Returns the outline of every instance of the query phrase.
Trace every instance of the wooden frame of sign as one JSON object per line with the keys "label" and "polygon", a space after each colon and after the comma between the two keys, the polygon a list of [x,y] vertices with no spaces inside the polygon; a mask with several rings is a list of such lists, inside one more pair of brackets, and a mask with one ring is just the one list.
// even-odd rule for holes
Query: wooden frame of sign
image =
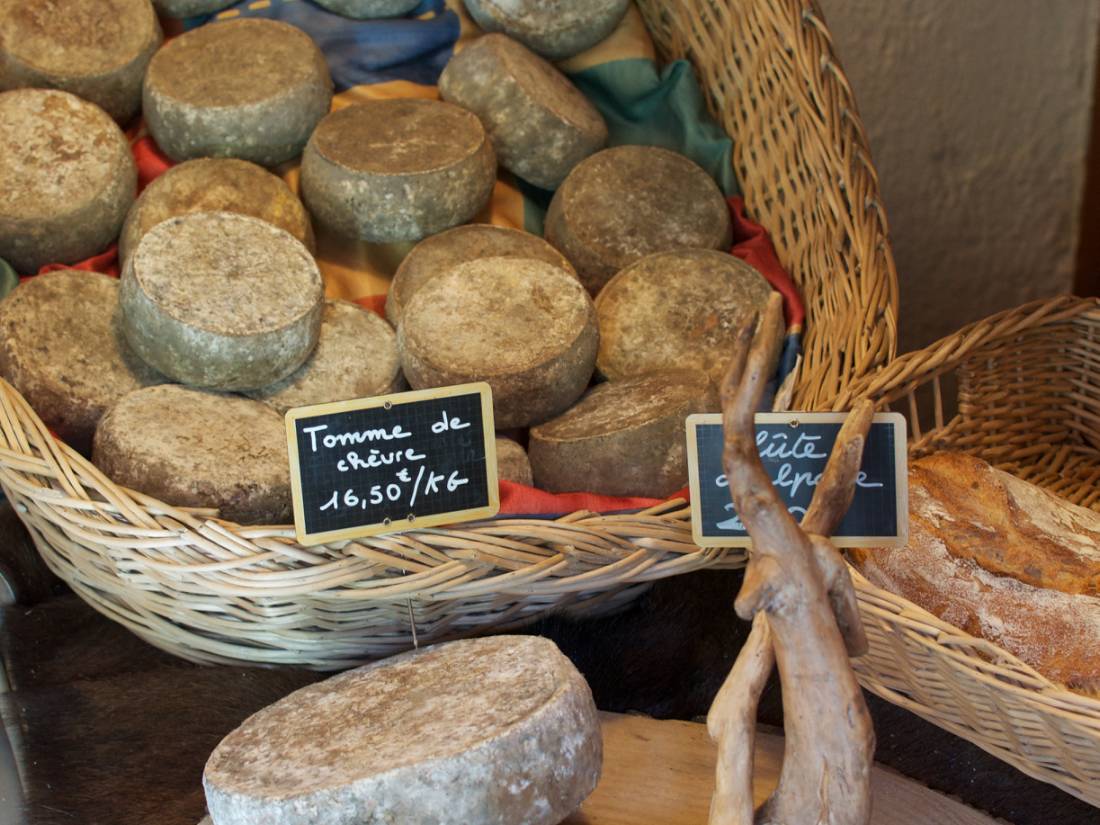
{"label": "wooden frame of sign", "polygon": [[[296,537],[301,544],[308,545],[494,517],[500,508],[491,388],[480,382],[301,407],[289,410],[285,416]],[[454,398],[463,402],[467,411],[480,414],[480,427],[449,414],[439,402]],[[453,434],[451,445],[444,447],[444,464],[432,466],[433,456],[429,449],[433,438],[451,433],[471,427],[470,432]],[[445,491],[464,505],[440,511],[441,501],[431,502],[418,515],[415,504],[433,494],[442,497]],[[390,474],[373,485],[355,488],[356,473],[378,471]],[[332,415],[360,420],[360,428],[344,432],[332,427]],[[346,487],[334,486],[319,499],[314,488],[320,479],[334,484],[338,477]],[[475,470],[473,480],[453,469],[457,464]],[[411,422],[429,428],[418,432],[403,427]],[[330,452],[311,464],[303,459],[326,451]],[[360,513],[367,519],[361,523],[343,523]],[[341,509],[344,516],[336,528],[331,527]],[[384,511],[394,513],[380,519],[369,516]],[[327,422],[299,428],[301,422]],[[300,449],[300,441],[307,443],[306,457]],[[480,440],[465,443],[475,432]],[[389,419],[384,426],[377,421],[382,418]],[[385,410],[386,416],[371,413]],[[321,460],[331,463],[322,468]]]}
{"label": "wooden frame of sign", "polygon": [[[889,412],[874,414],[865,455],[871,455],[877,428],[889,427],[892,431],[892,451],[893,477],[889,481],[896,491],[892,498],[894,531],[880,535],[846,535],[841,531],[832,535],[831,540],[838,547],[871,547],[902,546],[908,541],[908,485],[905,417],[898,413]],[[753,543],[746,531],[743,536],[717,535],[703,528],[708,499],[702,493],[699,442],[700,427],[722,426],[722,414],[694,414],[687,418],[687,448],[693,541],[700,547],[749,547]],[[813,446],[799,454],[797,439],[789,457],[793,462],[813,461],[812,470],[794,469],[785,479],[788,488],[801,486],[807,504],[813,487],[824,468],[832,443]],[[788,425],[794,430],[803,425],[835,425],[838,432],[848,413],[791,412],[787,413],[757,413],[754,420],[757,425]],[[722,469],[720,429],[715,444],[720,453],[708,458],[708,467]],[[729,508],[729,493],[724,489],[712,496]],[[796,520],[806,509],[791,506]],[[852,510],[860,507],[860,494],[858,488]],[[767,444],[760,452],[767,461]],[[859,484],[864,483],[862,472]]]}

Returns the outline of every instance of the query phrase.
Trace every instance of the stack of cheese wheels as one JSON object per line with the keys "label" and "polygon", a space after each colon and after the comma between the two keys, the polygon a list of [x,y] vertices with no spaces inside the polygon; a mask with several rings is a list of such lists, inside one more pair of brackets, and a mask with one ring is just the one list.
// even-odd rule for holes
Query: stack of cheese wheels
{"label": "stack of cheese wheels", "polygon": [[602,767],[602,742],[598,714],[585,679],[551,641],[534,636],[503,636],[437,645],[344,673],[296,692],[250,717],[218,745],[206,764],[202,780],[211,817],[219,825],[271,825],[392,823],[556,825],[573,812],[596,787]]}

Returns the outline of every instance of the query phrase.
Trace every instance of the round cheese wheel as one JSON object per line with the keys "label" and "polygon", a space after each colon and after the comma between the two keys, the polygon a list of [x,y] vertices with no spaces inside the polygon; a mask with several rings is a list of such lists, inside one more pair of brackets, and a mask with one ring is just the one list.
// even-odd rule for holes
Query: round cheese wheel
{"label": "round cheese wheel", "polygon": [[505,480],[529,486],[533,485],[533,478],[531,465],[526,452],[521,445],[511,439],[498,436],[495,440],[498,475],[498,480]]}
{"label": "round cheese wheel", "polygon": [[707,372],[717,387],[723,383],[740,329],[765,307],[773,289],[754,267],[724,252],[693,249],[654,254],[640,260],[620,272],[602,290],[595,301],[601,337],[596,369],[611,381],[663,368],[698,368]]}
{"label": "round cheese wheel", "polygon": [[153,0],[154,5],[159,13],[167,17],[180,19],[195,16],[215,13],[235,4],[239,0]]}
{"label": "round cheese wheel", "polygon": [[402,15],[413,10],[420,4],[420,0],[315,0],[318,5],[344,16],[359,19],[385,18]]}
{"label": "round cheese wheel", "polygon": [[93,463],[116,483],[154,497],[174,506],[218,508],[220,518],[244,524],[285,524],[292,519],[288,456],[284,423],[280,415],[262,403],[232,395],[206,392],[175,385],[163,385],[134,391],[122,398],[101,420],[94,437]]}
{"label": "round cheese wheel", "polygon": [[63,270],[44,274],[21,284],[0,303],[0,372],[28,401],[47,426],[73,447],[84,452],[90,449],[95,428],[102,415],[127,393],[145,386],[166,382],[166,378],[137,358],[121,334],[118,279],[85,271]]}
{"label": "round cheese wheel", "polygon": [[71,92],[101,107],[122,124],[134,118],[141,106],[142,82],[149,61],[164,39],[150,0],[68,0],[63,4],[22,0],[0,0],[0,90],[28,87],[48,87]]}
{"label": "round cheese wheel", "polygon": [[325,59],[313,40],[301,30],[284,22],[264,19],[237,19],[200,26],[170,41],[152,58],[144,81],[144,120],[160,149],[176,161],[199,157],[235,157],[270,166],[298,157],[318,122],[328,113],[334,89]]}
{"label": "round cheese wheel", "polygon": [[522,427],[556,416],[582,394],[592,374],[598,341],[594,306],[580,283],[560,268],[540,260],[493,257],[462,263],[424,284],[407,304],[398,329],[398,343],[405,376],[414,389],[486,381],[492,389],[495,425],[499,428]]}
{"label": "round cheese wheel", "polygon": [[594,296],[617,272],[645,255],[677,248],[728,249],[733,238],[729,208],[719,188],[705,170],[680,154],[662,148],[630,145],[605,149],[577,165],[554,195],[546,217],[545,238],[569,258],[582,281]]}
{"label": "round cheese wheel", "polygon": [[532,636],[502,636],[436,645],[341,674],[298,691],[253,715],[215,747],[202,774],[208,809],[217,825],[314,825],[387,825],[394,823],[445,825],[556,825],[578,807],[597,785],[601,769],[602,742],[598,716],[590,689],[578,671],[550,640]]}
{"label": "round cheese wheel", "polygon": [[225,211],[248,215],[264,220],[287,231],[313,252],[315,248],[315,240],[309,216],[301,202],[282,179],[259,166],[243,160],[224,158],[186,161],[167,170],[146,187],[128,213],[119,241],[120,261],[125,264],[141,239],[151,229],[168,218],[194,212]]}
{"label": "round cheese wheel", "polygon": [[347,302],[332,300],[326,302],[317,345],[307,361],[296,371],[286,378],[272,385],[245,394],[265,402],[282,414],[291,408],[343,400],[370,397],[401,391],[405,386],[398,355],[395,332],[387,322],[374,313]]}
{"label": "round cheese wheel", "polygon": [[602,116],[581,92],[556,68],[518,42],[500,34],[488,34],[466,46],[449,61],[438,82],[442,98],[476,113],[488,131],[501,165],[522,179],[542,188],[555,189],[580,161],[602,148],[608,140],[608,130]]}
{"label": "round cheese wheel", "polygon": [[197,386],[225,390],[256,389],[281,380],[300,367],[316,345],[324,305],[321,275],[309,251],[287,232],[258,219],[226,212],[203,212],[171,218],[157,225],[144,236],[122,272],[123,331],[132,347],[146,361],[177,381]]}
{"label": "round cheese wheel", "polygon": [[113,242],[136,193],[137,171],[127,140],[115,122],[100,108],[66,92],[29,89],[0,93],[0,258],[6,259],[19,273],[33,274],[46,263],[74,263],[100,252]]}
{"label": "round cheese wheel", "polygon": [[501,31],[520,41],[533,50],[552,60],[562,60],[577,54],[601,42],[618,26],[629,6],[629,0],[559,0],[549,3],[544,0],[464,0],[467,10],[481,28],[491,32]]}
{"label": "round cheese wheel", "polygon": [[301,190],[305,203],[316,220],[339,235],[379,243],[416,240],[468,221],[488,203],[496,178],[496,157],[491,143],[476,115],[442,101],[419,99],[372,100],[331,113],[319,124],[304,152],[301,170]]}
{"label": "round cheese wheel", "polygon": [[550,492],[590,491],[615,496],[667,497],[687,484],[686,436],[685,419],[690,414],[718,411],[717,392],[705,372],[694,370],[663,370],[596,386],[579,402],[557,418],[531,429],[528,449],[536,486]]}
{"label": "round cheese wheel", "polygon": [[396,326],[400,321],[403,308],[419,288],[430,279],[464,262],[489,257],[531,258],[545,261],[575,275],[572,266],[564,256],[540,237],[519,230],[487,224],[470,224],[451,229],[422,240],[404,258],[395,273],[388,292],[385,307],[387,318]]}

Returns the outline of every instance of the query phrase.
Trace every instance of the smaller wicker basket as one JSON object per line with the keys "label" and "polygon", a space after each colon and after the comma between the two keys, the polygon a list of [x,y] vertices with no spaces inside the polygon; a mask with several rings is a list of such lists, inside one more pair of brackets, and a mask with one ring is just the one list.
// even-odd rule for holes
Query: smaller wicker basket
{"label": "smaller wicker basket", "polygon": [[[978,455],[996,466],[1043,487],[1076,504],[1100,510],[1100,301],[1062,297],[1003,312],[971,325],[925,349],[898,358],[877,374],[856,381],[833,402],[834,409],[846,409],[852,399],[864,394],[909,413],[912,458],[938,450],[956,450]],[[854,662],[862,684],[873,692],[978,745],[1025,772],[1100,807],[1100,701],[1057,686],[996,645],[969,635],[900,597],[876,587],[854,571],[862,614],[871,644],[870,654]]]}

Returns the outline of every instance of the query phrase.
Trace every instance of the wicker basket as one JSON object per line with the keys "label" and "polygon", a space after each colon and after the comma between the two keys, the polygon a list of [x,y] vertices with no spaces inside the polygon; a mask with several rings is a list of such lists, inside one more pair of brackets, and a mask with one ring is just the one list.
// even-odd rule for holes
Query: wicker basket
{"label": "wicker basket", "polygon": [[[994,315],[924,349],[898,358],[879,374],[856,381],[835,400],[834,409],[846,409],[851,398],[861,394],[905,408],[910,419],[912,457],[947,448],[975,454],[1072,502],[1100,512],[1100,301],[1062,297]],[[871,644],[871,654],[855,662],[862,683],[870,690],[971,741],[1023,771],[1100,807],[1100,701],[1061,689],[999,647],[945,623],[905,599],[876,587],[855,573],[861,610]],[[949,415],[949,403],[957,399],[958,414]]]}
{"label": "wicker basket", "polygon": [[[654,579],[717,565],[740,565],[742,550],[702,550],[691,543],[689,511],[681,502],[629,516],[577,513],[555,520],[504,519],[303,548],[287,527],[243,527],[173,507],[113,484],[80,456],[52,439],[26,402],[8,385],[0,383],[0,479],[50,567],[94,607],[154,644],[196,661],[290,664],[333,670],[408,648],[414,643],[512,627],[553,609],[588,613],[620,607]],[[735,164],[750,213],[770,230],[780,258],[803,291],[807,310],[805,353],[793,400],[805,409],[842,391],[850,380],[884,365],[894,355],[897,285],[874,173],[859,118],[816,4],[791,0],[640,0],[662,55],[691,58],[698,70],[713,112],[736,140]]]}

